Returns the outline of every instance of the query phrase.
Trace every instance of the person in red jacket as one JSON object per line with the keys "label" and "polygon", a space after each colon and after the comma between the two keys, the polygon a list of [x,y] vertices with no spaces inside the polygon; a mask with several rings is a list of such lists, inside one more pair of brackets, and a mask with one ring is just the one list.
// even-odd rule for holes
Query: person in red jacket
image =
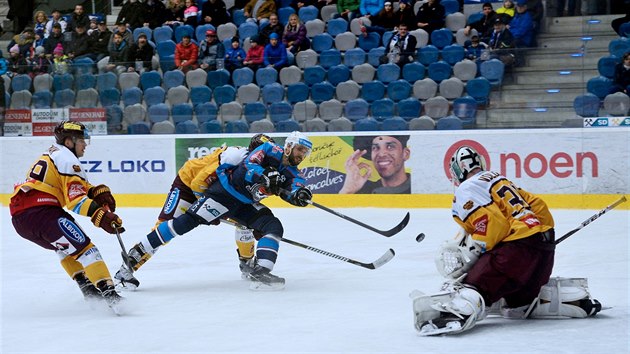
{"label": "person in red jacket", "polygon": [[196,69],[198,66],[197,60],[198,56],[198,46],[191,41],[191,37],[188,35],[184,35],[181,42],[176,45],[175,54],[175,65],[177,68],[185,73],[190,70]]}
{"label": "person in red jacket", "polygon": [[255,35],[250,38],[250,43],[251,45],[247,53],[247,55],[243,63],[247,67],[255,71],[263,64],[264,58],[263,59],[264,53],[264,46],[260,45],[260,40],[258,35]]}

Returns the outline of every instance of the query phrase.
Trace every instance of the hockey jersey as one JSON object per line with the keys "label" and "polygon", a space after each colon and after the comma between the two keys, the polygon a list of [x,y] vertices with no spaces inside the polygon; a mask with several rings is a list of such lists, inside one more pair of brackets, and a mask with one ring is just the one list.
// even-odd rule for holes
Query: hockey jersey
{"label": "hockey jersey", "polygon": [[210,184],[217,180],[217,176],[216,171],[219,166],[221,153],[227,149],[226,145],[218,148],[210,154],[200,158],[188,160],[178,171],[178,175],[185,185],[189,187],[198,198],[202,196]]}
{"label": "hockey jersey", "polygon": [[452,209],[453,219],[464,228],[476,241],[485,246],[485,250],[490,250],[500,243],[525,238],[537,233],[546,231],[554,227],[554,220],[545,202],[534,195],[516,186],[506,178],[495,172],[489,171],[482,171],[463,182],[455,192]]}
{"label": "hockey jersey", "polygon": [[50,205],[64,207],[80,215],[89,216],[100,206],[87,196],[89,189],[93,187],[88,181],[87,176],[78,158],[65,146],[55,143],[30,167],[25,181],[16,185],[11,199],[10,206],[11,216],[33,206]]}

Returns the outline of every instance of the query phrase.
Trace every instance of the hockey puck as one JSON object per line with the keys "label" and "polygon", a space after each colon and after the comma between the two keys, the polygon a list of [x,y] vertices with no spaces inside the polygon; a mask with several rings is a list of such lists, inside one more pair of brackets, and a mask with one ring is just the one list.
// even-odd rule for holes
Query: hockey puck
{"label": "hockey puck", "polygon": [[424,233],[420,233],[416,238],[416,240],[419,244],[423,239],[424,241],[425,235]]}

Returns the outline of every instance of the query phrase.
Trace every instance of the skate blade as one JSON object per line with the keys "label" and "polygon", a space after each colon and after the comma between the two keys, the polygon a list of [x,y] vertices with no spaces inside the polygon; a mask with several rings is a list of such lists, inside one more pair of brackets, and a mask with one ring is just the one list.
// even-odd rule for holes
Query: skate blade
{"label": "skate blade", "polygon": [[283,283],[267,284],[257,281],[252,281],[250,284],[249,289],[253,291],[277,291],[282,290],[285,288],[285,284]]}
{"label": "skate blade", "polygon": [[440,328],[436,328],[434,324],[425,324],[419,331],[418,335],[423,336],[433,336],[451,333],[458,333],[462,331],[462,327],[460,322],[456,321],[453,321],[448,323],[445,327]]}
{"label": "skate blade", "polygon": [[116,281],[115,285],[116,291],[135,291],[138,287],[135,285],[131,283]]}

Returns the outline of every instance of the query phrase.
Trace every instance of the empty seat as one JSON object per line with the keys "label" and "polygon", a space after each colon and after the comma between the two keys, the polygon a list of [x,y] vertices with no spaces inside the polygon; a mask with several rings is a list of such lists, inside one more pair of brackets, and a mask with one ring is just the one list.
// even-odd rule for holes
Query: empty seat
{"label": "empty seat", "polygon": [[379,99],[383,98],[385,94],[386,88],[382,82],[374,80],[374,81],[367,82],[362,85],[361,94],[362,92],[362,98],[369,102],[372,102]]}
{"label": "empty seat", "polygon": [[242,39],[250,38],[258,33],[259,29],[257,25],[255,23],[251,22],[244,22],[238,26],[238,36],[241,40]]}
{"label": "empty seat", "polygon": [[427,46],[427,45],[429,41],[429,33],[422,29],[415,29],[417,30],[410,31],[409,34],[414,36],[415,37],[417,42],[416,47],[417,48],[421,48]]}
{"label": "empty seat", "polygon": [[226,23],[218,26],[216,30],[218,39],[222,42],[227,39],[230,39],[237,35],[238,29],[235,24],[231,23]]}
{"label": "empty seat", "polygon": [[451,31],[447,29],[443,28],[441,29],[435,30],[431,33],[430,38],[432,44],[439,49],[441,49],[449,45],[453,42],[453,36]]}
{"label": "empty seat", "polygon": [[318,34],[314,36],[311,43],[311,47],[315,52],[320,53],[325,50],[331,49],[333,45],[334,40],[332,36],[328,33],[321,33],[323,34]]}
{"label": "empty seat", "polygon": [[[175,60],[174,59],[174,54],[175,52],[176,44],[173,40],[167,39],[169,40],[160,41],[156,41],[156,51],[160,60],[165,59]],[[163,66],[162,69],[164,72],[165,68]]]}
{"label": "empty seat", "polygon": [[[116,88],[110,88],[99,91],[99,98],[100,102],[103,107],[111,105],[115,105],[119,104],[120,100],[120,91]],[[74,91],[73,94],[73,101],[71,102],[74,102]],[[67,90],[62,90],[62,91],[66,91]]]}
{"label": "empty seat", "polygon": [[450,65],[454,65],[458,62],[464,59],[465,55],[465,51],[464,47],[457,44],[451,44],[453,45],[448,45],[441,50],[442,59]]}
{"label": "empty seat", "polygon": [[363,49],[359,48],[353,48],[346,51],[344,55],[344,64],[350,68],[354,68],[354,67],[366,63],[366,53]]}
{"label": "empty seat", "polygon": [[345,104],[344,109],[344,116],[353,121],[363,118],[368,116],[369,106],[368,102],[362,99],[356,99],[349,101]]}
{"label": "empty seat", "polygon": [[382,131],[404,131],[408,130],[408,124],[406,120],[400,117],[392,117],[384,119],[381,123],[381,127],[380,127]]}
{"label": "empty seat", "polygon": [[305,68],[303,73],[304,79],[304,81],[307,85],[312,86],[313,84],[320,83],[324,81],[326,76],[326,70],[323,68],[319,66],[315,66],[313,67]]}
{"label": "empty seat", "polygon": [[232,74],[232,81],[235,87],[238,88],[241,86],[253,83],[254,77],[254,71],[248,67],[239,68],[234,70]]}
{"label": "empty seat", "polygon": [[224,132],[227,133],[248,133],[249,131],[249,125],[243,120],[235,120],[233,121],[229,121],[225,123]]}
{"label": "empty seat", "polygon": [[334,15],[338,13],[336,4],[332,4],[330,5],[326,5],[321,8],[321,16],[322,20],[327,21],[328,23],[333,20]]}
{"label": "empty seat", "polygon": [[291,104],[285,101],[280,101],[282,102],[278,102],[272,103],[269,107],[269,112],[270,120],[275,124],[283,120],[291,119],[293,111]]}
{"label": "empty seat", "polygon": [[140,85],[143,91],[145,91],[150,88],[152,87],[161,86],[162,77],[161,76],[159,72],[155,71],[146,71],[148,72],[143,72],[140,76]]}
{"label": "empty seat", "polygon": [[275,131],[275,127],[273,123],[269,120],[265,119],[261,120],[255,121],[249,124],[249,132],[252,133],[268,133],[273,132]]}
{"label": "empty seat", "polygon": [[630,108],[630,97],[626,94],[622,92],[617,92],[612,94],[608,94],[605,98],[603,103],[604,109],[609,115],[616,116],[627,116]]}
{"label": "empty seat", "polygon": [[307,31],[307,37],[312,38],[317,35],[323,34],[325,30],[325,24],[322,20],[318,19],[316,19],[305,22],[305,26]]}
{"label": "empty seat", "polygon": [[199,133],[199,129],[198,125],[194,122],[190,120],[185,120],[175,124],[175,133],[178,134],[195,134]]}
{"label": "empty seat", "polygon": [[51,91],[53,86],[53,79],[51,75],[46,73],[45,74],[41,74],[34,77],[33,82],[33,87],[35,94],[36,92],[45,91]]}
{"label": "empty seat", "polygon": [[357,39],[355,34],[354,34],[350,32],[343,32],[345,33],[338,34],[335,38],[335,48],[339,50],[340,51],[346,51],[355,48]]}
{"label": "empty seat", "polygon": [[42,109],[51,108],[52,104],[53,96],[51,91],[38,91],[33,94],[32,95],[32,107],[36,109]]}
{"label": "empty seat", "polygon": [[148,109],[148,120],[153,123],[162,121],[169,120],[170,116],[170,111],[169,106],[164,103],[161,103],[150,106]]}
{"label": "empty seat", "polygon": [[194,109],[197,120],[200,124],[207,121],[212,120],[216,120],[218,115],[218,109],[215,103],[208,102],[207,102],[196,105]]}
{"label": "empty seat", "polygon": [[378,47],[372,49],[368,51],[367,56],[367,62],[371,65],[377,68],[380,64],[381,66],[380,59],[384,54],[385,52],[385,47]]}
{"label": "empty seat", "polygon": [[351,80],[346,81],[338,84],[336,88],[336,96],[339,101],[345,102],[354,99],[358,98],[361,90],[360,85],[355,82]]}
{"label": "empty seat", "polygon": [[463,81],[467,81],[472,79],[476,77],[477,71],[477,64],[469,59],[465,59],[458,62],[453,66],[453,75]]}
{"label": "empty seat", "polygon": [[408,125],[409,130],[434,130],[435,128],[435,122],[431,117],[425,116],[420,116],[422,117],[415,118],[409,121],[409,127]]}
{"label": "empty seat", "polygon": [[458,78],[453,77],[442,81],[439,85],[439,89],[440,95],[450,100],[454,99],[461,96],[464,90],[464,83]]}
{"label": "empty seat", "polygon": [[150,129],[151,134],[174,134],[175,132],[175,127],[173,123],[169,121],[164,121],[155,123],[151,126],[151,131]]}
{"label": "empty seat", "polygon": [[274,124],[277,132],[287,132],[287,133],[301,130],[301,127],[299,123],[293,119],[286,119],[288,120],[283,120],[278,122]]}
{"label": "empty seat", "polygon": [[387,93],[388,97],[394,101],[399,101],[410,97],[412,92],[412,87],[410,83],[405,80],[397,80],[390,83],[387,87]]}
{"label": "empty seat", "polygon": [[132,124],[127,127],[127,133],[131,135],[150,134],[150,128],[149,123],[145,122],[137,122],[133,124]]}
{"label": "empty seat", "polygon": [[[70,89],[63,89],[65,90],[56,91],[54,95],[54,101],[57,108],[62,108],[66,107],[73,106],[75,102],[75,92]],[[119,101],[119,94],[118,98],[114,100],[112,104],[117,104]],[[16,93],[14,93],[11,104],[13,104],[16,99],[15,97]],[[119,91],[116,89],[110,89],[112,90]],[[18,92],[24,92],[23,90]],[[105,106],[107,105],[102,105]]]}
{"label": "empty seat", "polygon": [[375,119],[371,117],[366,117],[359,119],[354,122],[354,130],[357,131],[379,131],[380,129],[379,122]]}
{"label": "empty seat", "polygon": [[429,64],[428,69],[428,76],[433,80],[438,83],[449,78],[452,72],[452,67],[447,63],[443,61],[440,61]]}
{"label": "empty seat", "polygon": [[242,115],[242,107],[240,103],[236,102],[229,102],[222,104],[219,108],[219,116],[222,122],[227,122],[231,121],[240,120]]}
{"label": "empty seat", "polygon": [[93,108],[97,106],[99,98],[98,93],[94,88],[86,88],[88,89],[78,90],[76,96],[75,107],[80,108]]}
{"label": "empty seat", "polygon": [[377,79],[382,82],[387,83],[398,80],[400,77],[400,73],[401,71],[399,66],[395,64],[388,63],[378,66],[377,71]]}
{"label": "empty seat", "polygon": [[186,86],[190,88],[196,87],[199,86],[206,86],[207,78],[207,72],[204,70],[199,68],[192,70],[188,71],[185,75]]}
{"label": "empty seat", "polygon": [[344,108],[343,104],[339,101],[335,99],[331,99],[320,103],[318,109],[319,113],[319,117],[326,121],[329,121],[333,119],[341,117],[343,113],[343,108]]}
{"label": "empty seat", "polygon": [[281,69],[279,75],[281,85],[287,86],[293,84],[298,83],[302,81],[302,71],[296,66],[290,66]]}
{"label": "empty seat", "polygon": [[485,77],[479,77],[474,79],[470,80],[466,83],[466,91],[468,95],[472,97],[476,100],[478,104],[486,105],[488,102],[491,89],[491,84]]}
{"label": "empty seat", "polygon": [[582,95],[578,95],[573,102],[573,106],[576,114],[582,117],[596,117],[599,115],[600,103],[600,99],[592,93],[587,93]]}
{"label": "empty seat", "polygon": [[323,132],[327,131],[327,128],[328,124],[320,118],[311,118],[313,119],[306,120],[304,123],[304,130],[308,132]]}
{"label": "empty seat", "polygon": [[106,116],[107,126],[108,133],[119,133],[122,129],[123,112],[122,108],[118,105],[111,106],[105,107],[105,112]]}
{"label": "empty seat", "polygon": [[223,105],[223,104],[232,102],[235,100],[236,92],[235,88],[230,85],[225,85],[217,87],[213,92],[214,102],[219,106]]}
{"label": "empty seat", "polygon": [[174,123],[176,125],[181,122],[188,120],[192,120],[193,116],[193,108],[192,104],[186,103],[179,103],[181,104],[176,104],[172,106],[171,112],[171,116]]}
{"label": "empty seat", "polygon": [[166,94],[163,88],[159,86],[155,86],[157,87],[152,87],[144,91],[144,99],[147,106],[150,106],[155,104],[164,103]]}
{"label": "empty seat", "polygon": [[295,103],[293,110],[293,116],[298,122],[302,122],[314,119],[317,114],[317,105],[313,101],[309,100],[304,100],[299,102]]}
{"label": "empty seat", "polygon": [[146,111],[144,107],[140,104],[136,104],[125,107],[123,113],[123,121],[128,124],[132,124],[137,122],[146,121]]}
{"label": "empty seat", "polygon": [[[72,89],[74,85],[74,78],[71,74],[68,73],[60,75],[53,75],[53,89],[56,91],[67,89]],[[30,90],[31,81],[30,77],[25,81],[23,75],[17,75],[13,78],[12,85],[14,91],[25,90],[23,89]],[[117,85],[115,83],[108,87],[114,87]]]}
{"label": "empty seat", "polygon": [[630,51],[630,40],[627,38],[624,37],[620,38],[614,39],[610,41],[608,46],[609,52],[610,54],[620,58],[622,58],[625,53]]}
{"label": "empty seat", "polygon": [[417,98],[411,97],[406,99],[402,100],[397,103],[397,114],[402,118],[408,120],[419,117],[422,109],[422,104]]}
{"label": "empty seat", "polygon": [[185,75],[182,71],[178,70],[173,70],[171,71],[167,71],[164,75],[164,87],[167,92],[170,88],[179,86],[184,85]]}
{"label": "empty seat", "polygon": [[249,103],[244,106],[243,110],[243,114],[247,122],[251,124],[253,122],[260,120],[265,119],[267,112],[266,106],[260,102],[252,102],[254,103]]}
{"label": "empty seat", "polygon": [[454,115],[462,120],[464,127],[469,128],[474,128],[476,124],[476,120],[477,104],[476,100],[470,96],[464,96],[458,98],[454,100],[453,105],[453,115]]}
{"label": "empty seat", "polygon": [[304,6],[299,8],[298,15],[300,19],[304,22],[306,22],[314,20],[319,16],[319,11],[317,7],[310,5],[308,6]]}
{"label": "empty seat", "polygon": [[452,32],[455,32],[459,30],[459,29],[463,29],[466,25],[466,18],[464,14],[460,12],[454,12],[456,13],[451,13],[446,16],[445,21],[445,27]]}
{"label": "empty seat", "polygon": [[612,80],[603,76],[599,76],[589,79],[587,82],[587,91],[597,96],[601,100],[605,98],[605,97],[610,91],[613,84]]}
{"label": "empty seat", "polygon": [[212,98],[212,91],[207,86],[203,85],[204,86],[195,86],[190,89],[190,99],[191,103],[195,106],[202,103],[209,102]]}
{"label": "empty seat", "polygon": [[384,98],[375,101],[371,103],[370,108],[371,112],[371,116],[378,120],[384,120],[382,119],[393,117],[395,113],[395,102],[388,98]]}
{"label": "empty seat", "polygon": [[480,75],[484,77],[494,86],[502,85],[501,84],[504,76],[505,64],[501,61],[497,59],[493,59],[482,62],[479,69],[480,71]]}
{"label": "empty seat", "polygon": [[335,93],[335,87],[328,82],[320,82],[312,85],[311,90],[311,99],[316,103],[320,103],[332,99]]}
{"label": "empty seat", "polygon": [[207,85],[212,91],[217,87],[229,84],[230,78],[230,73],[224,69],[209,71],[207,74]]}
{"label": "empty seat", "polygon": [[358,36],[358,47],[366,52],[368,52],[372,49],[379,47],[379,45],[381,41],[381,36],[376,32],[371,32],[366,36],[361,36],[363,35]]}
{"label": "empty seat", "polygon": [[459,130],[463,129],[463,122],[458,117],[451,115],[452,116],[447,116],[437,120],[436,127],[437,130]]}
{"label": "empty seat", "polygon": [[352,131],[353,129],[353,124],[348,118],[344,117],[339,117],[341,118],[336,118],[331,120],[328,124],[328,131]]}
{"label": "empty seat", "polygon": [[182,85],[181,85],[168,89],[167,94],[167,99],[168,103],[172,106],[174,105],[188,102],[189,98],[189,89]]}
{"label": "empty seat", "polygon": [[121,73],[118,77],[118,84],[121,90],[124,90],[128,88],[134,87],[138,87],[139,86],[140,78],[137,72],[125,72]]}
{"label": "empty seat", "polygon": [[209,120],[202,123],[200,123],[200,129],[201,133],[213,134],[217,134],[222,133],[223,130],[222,123],[217,120]]}
{"label": "empty seat", "polygon": [[414,97],[422,100],[426,100],[436,95],[438,87],[438,84],[430,78],[426,78],[421,80],[416,81],[413,86],[413,93]]}
{"label": "empty seat", "polygon": [[239,103],[245,104],[255,102],[259,100],[260,96],[260,90],[259,86],[253,83],[251,83],[246,85],[240,86],[237,91],[237,95]]}
{"label": "empty seat", "polygon": [[374,80],[376,69],[369,64],[365,63],[357,66],[352,69],[352,79],[358,83],[361,84]]}
{"label": "empty seat", "polygon": [[263,102],[267,105],[284,100],[284,90],[283,86],[278,83],[273,83],[267,85],[262,88],[262,98]]}
{"label": "empty seat", "polygon": [[447,99],[440,96],[435,96],[437,97],[432,97],[427,100],[424,105],[425,114],[430,117],[434,119],[438,119],[444,117],[448,114],[449,108],[449,104]]}
{"label": "empty seat", "polygon": [[297,53],[296,58],[296,63],[299,68],[304,68],[313,66],[317,64],[318,60],[318,55],[315,51],[311,49],[306,49],[308,50],[303,50]]}
{"label": "empty seat", "polygon": [[455,34],[455,42],[460,45],[464,46],[466,42],[466,41],[470,40],[474,36],[478,36],[478,34],[477,30],[473,28],[473,29],[470,30],[468,35],[465,34],[465,29],[461,29],[457,30]]}
{"label": "empty seat", "polygon": [[597,65],[598,71],[600,75],[609,78],[614,78],[615,70],[615,66],[619,63],[621,59],[615,56],[606,56],[600,58]]}
{"label": "empty seat", "polygon": [[72,66],[72,70],[75,75],[79,75],[89,73],[93,73],[94,67],[95,69],[95,64],[93,60],[91,58],[87,57],[83,57],[73,61]]}
{"label": "empty seat", "polygon": [[337,85],[342,82],[344,82],[350,79],[350,70],[347,66],[343,65],[337,65],[329,68],[327,75],[327,81],[333,85]]}
{"label": "empty seat", "polygon": [[163,26],[159,27],[158,27],[153,30],[153,38],[155,43],[158,43],[163,42],[168,40],[172,40],[173,36],[173,32],[172,28],[166,25]]}
{"label": "empty seat", "polygon": [[91,74],[84,74],[77,76],[75,82],[75,88],[76,90],[80,90],[97,87],[96,86],[97,78],[95,75]]}
{"label": "empty seat", "polygon": [[348,23],[345,19],[340,17],[341,18],[331,19],[327,24],[327,28],[328,32],[331,36],[335,37],[340,34],[348,31]]}
{"label": "empty seat", "polygon": [[283,26],[287,26],[288,20],[291,14],[295,13],[295,10],[291,7],[286,6],[288,7],[282,7],[278,9],[278,15],[279,21]]}
{"label": "empty seat", "polygon": [[[31,88],[32,80],[30,76],[25,74],[19,74],[14,76],[11,82],[11,87],[14,92],[26,90],[30,92]],[[56,90],[68,89],[72,88],[73,76],[69,74],[62,75],[55,75],[53,85]],[[67,84],[62,85],[59,83],[63,82],[65,83],[67,80]]]}
{"label": "empty seat", "polygon": [[[319,62],[322,67],[326,69],[341,64],[342,60],[341,52],[338,50],[333,48],[331,49],[325,50],[320,54],[319,58]],[[306,68],[305,71],[308,69],[312,68]]]}
{"label": "empty seat", "polygon": [[129,87],[131,88],[124,89],[122,92],[122,97],[123,105],[126,106],[132,105],[137,103],[141,103],[143,99],[143,93],[141,89],[137,87]]}
{"label": "empty seat", "polygon": [[417,62],[413,62],[405,65],[402,70],[402,78],[407,81],[413,84],[417,81],[423,79],[425,76],[425,66]]}
{"label": "empty seat", "polygon": [[428,45],[417,50],[417,60],[422,64],[426,66],[430,65],[430,64],[438,61],[439,56],[439,52],[438,48],[432,45]]}
{"label": "empty seat", "polygon": [[298,82],[287,86],[287,101],[292,104],[295,104],[299,102],[302,102],[308,99],[309,95],[309,86],[302,82]]}
{"label": "empty seat", "polygon": [[264,67],[265,68],[261,68],[256,71],[256,82],[261,88],[269,84],[276,83],[278,80],[278,73],[274,68]]}

